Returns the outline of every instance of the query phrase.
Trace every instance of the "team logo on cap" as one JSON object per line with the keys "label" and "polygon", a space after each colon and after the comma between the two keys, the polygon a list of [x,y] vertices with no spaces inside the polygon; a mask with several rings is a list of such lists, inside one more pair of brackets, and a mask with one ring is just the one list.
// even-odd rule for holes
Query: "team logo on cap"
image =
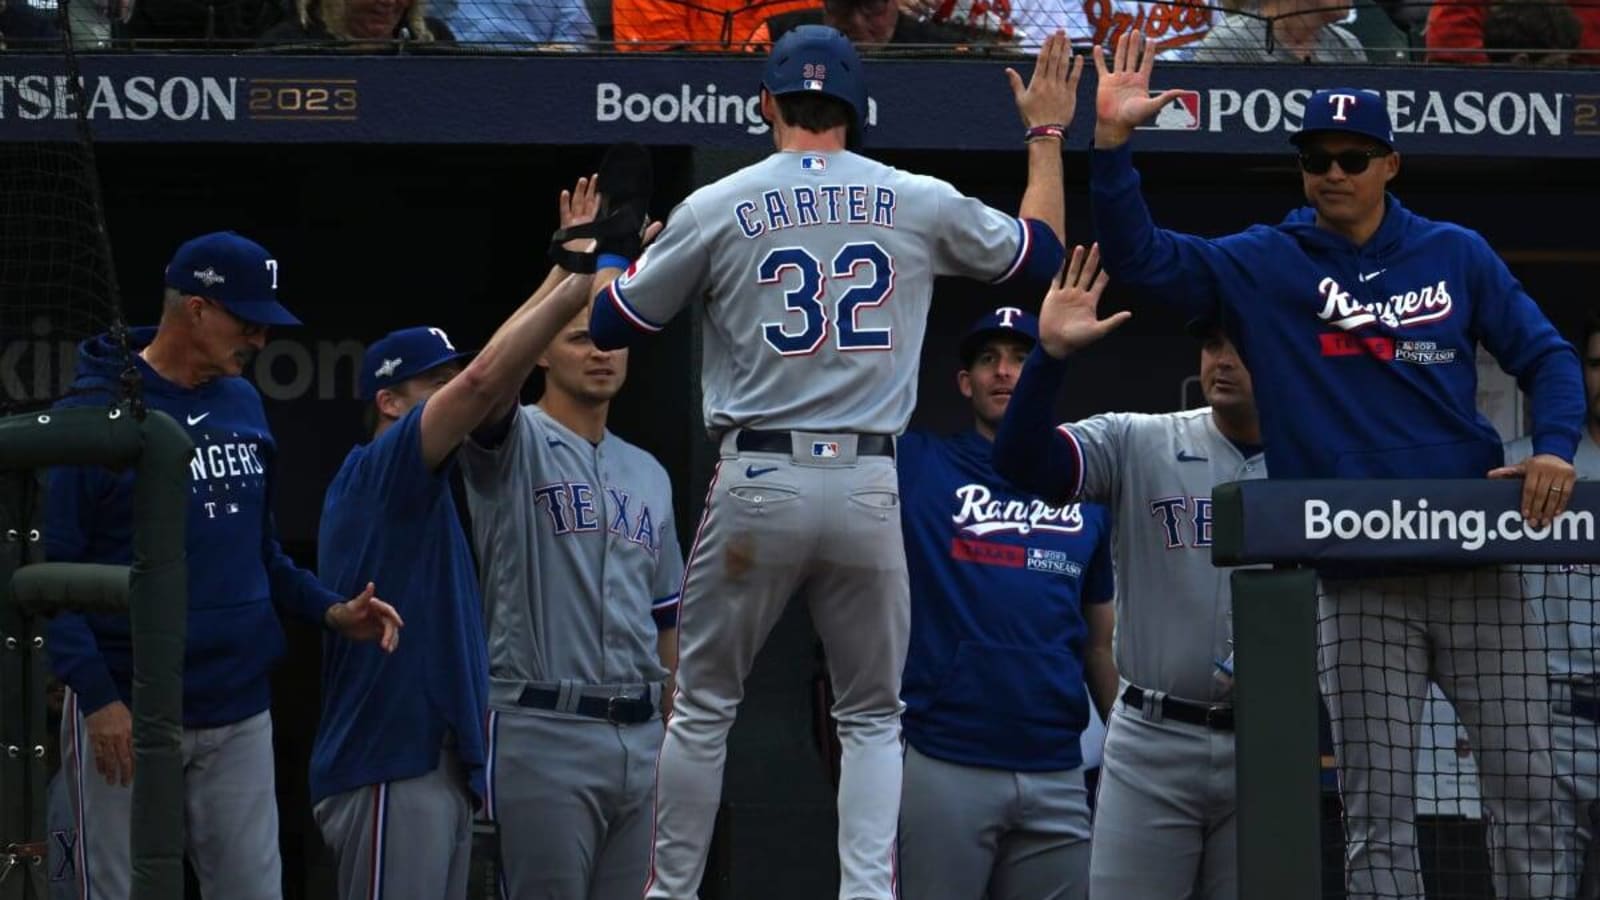
{"label": "team logo on cap", "polygon": [[1359,105],[1358,97],[1352,94],[1329,94],[1328,101],[1333,109],[1332,120],[1339,122],[1345,122],[1348,118],[1348,111],[1355,108]]}
{"label": "team logo on cap", "polygon": [[213,287],[218,284],[225,283],[225,276],[218,273],[211,266],[205,269],[192,272],[194,278],[209,287]]}
{"label": "team logo on cap", "polygon": [[381,378],[391,376],[395,373],[402,362],[404,358],[394,358],[392,359],[385,359],[375,372],[375,377]]}
{"label": "team logo on cap", "polygon": [[1024,314],[1020,308],[1006,306],[998,308],[996,312],[1001,327],[1010,328],[1015,327],[1014,320]]}

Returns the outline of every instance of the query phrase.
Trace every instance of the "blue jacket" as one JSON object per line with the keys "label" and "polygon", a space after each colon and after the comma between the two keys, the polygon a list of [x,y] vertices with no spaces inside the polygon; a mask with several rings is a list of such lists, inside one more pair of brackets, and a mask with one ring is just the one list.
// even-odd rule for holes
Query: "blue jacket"
{"label": "blue jacket", "polygon": [[367,445],[354,447],[326,492],[319,534],[319,571],[329,584],[353,597],[370,581],[390,584],[383,598],[395,607],[416,639],[402,640],[392,655],[370,642],[357,643],[331,633],[324,639],[322,716],[310,761],[311,802],[368,785],[419,777],[438,767],[442,743],[451,739],[478,798],[484,798],[488,688],[487,642],[475,564],[452,498],[450,479],[454,456],[434,472],[424,464],[421,439],[422,404]]}
{"label": "blue jacket", "polygon": [[[328,606],[343,600],[290,560],[277,543],[270,503],[276,451],[257,390],[242,378],[223,377],[189,390],[166,380],[135,355],[147,407],[166,412],[186,428],[196,447],[190,463],[191,494],[186,529],[188,608],[184,668],[183,716],[186,727],[213,727],[242,721],[270,706],[268,671],[284,651],[284,637],[273,606],[321,625]],[[49,473],[44,534],[47,556],[50,560],[131,564],[133,474],[95,467],[57,467]],[[47,640],[54,673],[77,694],[85,715],[114,701],[131,702],[132,661],[128,616],[62,614],[49,623]],[[108,335],[83,342],[74,391],[60,406],[105,405],[116,393],[123,366]],[[134,354],[153,338],[153,328],[132,329]]]}
{"label": "blue jacket", "polygon": [[911,596],[911,630],[902,687],[905,739],[922,754],[953,763],[1012,771],[1057,771],[1077,768],[1082,762],[1079,737],[1090,721],[1083,663],[1087,631],[1084,607],[1114,599],[1109,513],[1093,504],[1050,506],[1010,486],[992,467],[990,441],[971,430],[946,439],[909,431],[897,444],[902,520]]}
{"label": "blue jacket", "polygon": [[1578,358],[1483,238],[1469,229],[1416,216],[1389,195],[1381,227],[1363,247],[1316,225],[1312,208],[1296,209],[1278,226],[1260,226],[1212,240],[1154,227],[1127,147],[1091,153],[1093,211],[1102,258],[1113,283],[1148,298],[1176,304],[1191,316],[1219,316],[1254,379],[1269,472],[1279,478],[1475,478],[1502,464],[1501,438],[1477,408],[1476,348],[1480,341],[1531,398],[1534,451],[1573,459],[1586,407]]}

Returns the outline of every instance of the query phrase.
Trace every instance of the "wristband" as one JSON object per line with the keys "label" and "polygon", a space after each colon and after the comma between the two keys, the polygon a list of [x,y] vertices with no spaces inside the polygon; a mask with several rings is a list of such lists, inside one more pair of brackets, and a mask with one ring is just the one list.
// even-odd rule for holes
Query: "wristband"
{"label": "wristband", "polygon": [[1055,124],[1044,124],[1028,128],[1024,139],[1025,143],[1030,143],[1036,140],[1051,138],[1063,141],[1066,139],[1067,129],[1065,125]]}
{"label": "wristband", "polygon": [[619,254],[611,253],[600,253],[595,262],[596,270],[608,268],[616,268],[625,271],[630,267],[631,261],[627,258]]}

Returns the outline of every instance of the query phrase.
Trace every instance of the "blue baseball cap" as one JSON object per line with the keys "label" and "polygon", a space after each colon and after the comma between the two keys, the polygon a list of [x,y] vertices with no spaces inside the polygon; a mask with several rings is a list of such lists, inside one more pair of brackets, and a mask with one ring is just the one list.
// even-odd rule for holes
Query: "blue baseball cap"
{"label": "blue baseball cap", "polygon": [[963,366],[970,366],[985,341],[994,336],[1003,335],[1020,338],[1031,346],[1037,343],[1039,334],[1037,317],[1018,307],[1002,306],[982,315],[971,325],[960,341],[959,352]]}
{"label": "blue baseball cap", "polygon": [[1335,88],[1315,91],[1306,102],[1301,129],[1290,138],[1297,147],[1308,135],[1319,132],[1344,132],[1367,136],[1394,150],[1395,143],[1392,124],[1385,99],[1379,92],[1367,89]]}
{"label": "blue baseball cap", "polygon": [[472,355],[469,351],[458,351],[443,330],[435,327],[420,326],[393,331],[369,346],[364,354],[360,376],[360,391],[362,400],[372,400],[379,390],[390,387],[445,363]]}
{"label": "blue baseball cap", "polygon": [[232,231],[204,234],[181,245],[168,265],[165,274],[165,285],[187,294],[213,299],[238,318],[254,324],[273,326],[300,325],[301,321],[277,301],[278,263],[264,247]]}

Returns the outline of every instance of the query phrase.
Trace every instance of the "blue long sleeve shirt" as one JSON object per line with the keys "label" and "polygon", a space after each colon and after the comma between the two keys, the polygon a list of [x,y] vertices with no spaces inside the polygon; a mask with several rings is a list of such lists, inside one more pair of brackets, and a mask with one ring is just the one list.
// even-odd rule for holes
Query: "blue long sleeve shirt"
{"label": "blue long sleeve shirt", "polygon": [[[183,708],[185,727],[214,727],[244,720],[270,706],[268,671],[284,652],[285,640],[274,608],[322,625],[328,606],[344,600],[287,557],[278,542],[270,504],[276,449],[257,391],[243,378],[222,377],[189,390],[166,380],[135,355],[147,406],[168,413],[188,431],[196,447],[189,468],[191,495],[186,523],[188,602]],[[133,474],[96,467],[56,467],[48,475],[44,537],[50,560],[131,564]],[[50,622],[46,639],[54,673],[75,692],[86,715],[114,701],[131,702],[132,654],[127,615],[62,614]],[[75,389],[81,392],[62,401],[63,407],[103,404],[114,394],[123,364],[104,334],[82,344]],[[155,330],[132,330],[135,353],[149,342]]]}
{"label": "blue long sleeve shirt", "polygon": [[1531,398],[1534,451],[1573,459],[1586,407],[1578,358],[1480,234],[1415,215],[1389,195],[1382,225],[1362,246],[1316,225],[1314,209],[1298,208],[1277,226],[1260,226],[1211,240],[1155,227],[1144,200],[1128,146],[1091,153],[1091,190],[1096,230],[1104,266],[1113,280],[1139,297],[1174,304],[1190,315],[1219,316],[1254,379],[1269,472],[1280,478],[1478,478],[1503,462],[1500,436],[1477,408],[1476,348],[1481,343]]}

